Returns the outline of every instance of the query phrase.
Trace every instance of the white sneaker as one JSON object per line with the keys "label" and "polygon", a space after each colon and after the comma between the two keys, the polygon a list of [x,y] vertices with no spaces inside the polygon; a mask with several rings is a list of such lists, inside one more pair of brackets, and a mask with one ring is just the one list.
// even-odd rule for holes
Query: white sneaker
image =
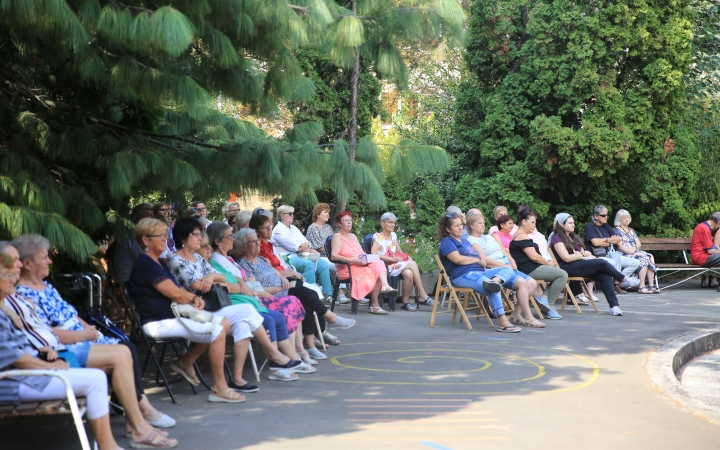
{"label": "white sneaker", "polygon": [[359,299],[359,304],[361,305],[365,305],[369,303],[369,299],[365,298],[364,298],[360,300]]}
{"label": "white sneaker", "polygon": [[355,323],[356,321],[352,319],[349,319],[338,316],[337,321],[331,324],[330,323],[330,328],[335,329],[348,329],[352,327]]}
{"label": "white sneaker", "polygon": [[610,314],[614,316],[622,316],[623,314],[621,309],[617,306],[610,308]]}
{"label": "white sneaker", "polygon": [[579,301],[586,302],[590,302],[585,294],[580,294],[576,296],[576,299]]}
{"label": "white sneaker", "polygon": [[593,294],[591,294],[593,302],[598,302],[601,300],[598,297]]}
{"label": "white sneaker", "polygon": [[321,352],[315,347],[306,350],[310,357],[311,357],[317,360],[323,360],[327,359],[327,356]]}
{"label": "white sneaker", "polygon": [[337,298],[337,302],[340,304],[345,304],[349,302],[350,302],[350,298],[349,298],[343,294],[339,294]]}

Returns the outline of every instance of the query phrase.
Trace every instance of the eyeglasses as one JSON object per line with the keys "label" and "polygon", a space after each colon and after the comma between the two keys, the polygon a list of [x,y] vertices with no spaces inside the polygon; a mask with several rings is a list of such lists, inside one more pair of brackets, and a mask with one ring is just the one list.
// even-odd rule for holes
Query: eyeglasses
{"label": "eyeglasses", "polygon": [[239,212],[239,209],[232,209],[234,210],[229,210],[226,212],[231,213],[235,213],[235,214]]}
{"label": "eyeglasses", "polygon": [[19,276],[19,272],[17,271],[10,271],[12,272],[4,273],[0,273],[0,279],[8,280],[12,280]]}
{"label": "eyeglasses", "polygon": [[596,216],[606,218],[609,216],[606,214],[599,214]]}
{"label": "eyeglasses", "polygon": [[233,240],[234,239],[231,233],[230,235],[228,235],[224,236],[224,240],[225,239]]}
{"label": "eyeglasses", "polygon": [[284,213],[290,216],[294,216],[294,212],[286,212],[288,213]]}
{"label": "eyeglasses", "polygon": [[201,248],[205,249],[206,248],[211,248],[211,245],[209,243],[205,243],[201,245]]}
{"label": "eyeglasses", "polygon": [[146,237],[151,238],[158,238],[161,240],[167,241],[168,238],[166,234],[157,234],[155,235],[146,235]]}
{"label": "eyeglasses", "polygon": [[201,208],[197,208],[198,211],[205,211],[208,209],[205,207]]}
{"label": "eyeglasses", "polygon": [[446,214],[445,217],[448,218],[458,217],[461,216],[457,213],[453,212],[453,213]]}

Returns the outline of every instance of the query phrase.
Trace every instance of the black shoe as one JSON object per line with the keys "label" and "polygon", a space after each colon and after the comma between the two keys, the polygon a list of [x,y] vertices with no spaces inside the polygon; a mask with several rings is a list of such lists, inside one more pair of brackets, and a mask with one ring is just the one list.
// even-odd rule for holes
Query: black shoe
{"label": "black shoe", "polygon": [[487,281],[483,281],[483,286],[486,291],[490,293],[496,293],[500,291],[502,287],[503,286],[499,283],[491,280]]}
{"label": "black shoe", "polygon": [[719,285],[716,291],[719,292],[720,292],[720,285]]}
{"label": "black shoe", "polygon": [[294,368],[302,364],[302,361],[296,360],[292,360],[292,359],[286,364],[282,365],[277,363],[273,361],[270,361],[269,366],[270,368],[275,369],[289,369]]}
{"label": "black shoe", "polygon": [[241,386],[237,385],[234,381],[231,380],[227,383],[230,388],[243,393],[253,393],[259,391],[259,387],[258,386],[247,383],[246,384]]}

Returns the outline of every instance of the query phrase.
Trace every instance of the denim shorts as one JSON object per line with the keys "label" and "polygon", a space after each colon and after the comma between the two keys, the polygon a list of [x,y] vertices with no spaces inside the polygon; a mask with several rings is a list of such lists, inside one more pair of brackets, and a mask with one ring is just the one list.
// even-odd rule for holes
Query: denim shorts
{"label": "denim shorts", "polygon": [[91,344],[83,343],[76,344],[66,345],[66,349],[74,354],[81,368],[85,368],[86,367],[90,349],[91,349]]}

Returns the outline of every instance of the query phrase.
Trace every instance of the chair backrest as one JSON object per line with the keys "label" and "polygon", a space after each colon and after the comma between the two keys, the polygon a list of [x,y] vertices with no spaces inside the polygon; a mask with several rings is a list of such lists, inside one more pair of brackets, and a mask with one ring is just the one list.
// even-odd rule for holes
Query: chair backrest
{"label": "chair backrest", "polygon": [[371,233],[372,234],[368,234],[363,238],[362,242],[362,246],[365,253],[370,254],[371,252],[372,246],[372,242],[373,234]]}
{"label": "chair backrest", "polygon": [[327,257],[331,262],[335,262],[332,259],[332,244],[331,246],[332,239],[334,235],[332,235],[327,237],[324,243],[324,247],[326,252]]}
{"label": "chair backrest", "polygon": [[131,296],[127,284],[122,288],[125,295],[123,297],[126,302],[126,306],[133,320],[133,324],[130,336],[130,340],[134,340],[138,338],[138,332],[145,336],[144,330],[142,328],[142,324],[139,315],[134,307],[133,301]]}

